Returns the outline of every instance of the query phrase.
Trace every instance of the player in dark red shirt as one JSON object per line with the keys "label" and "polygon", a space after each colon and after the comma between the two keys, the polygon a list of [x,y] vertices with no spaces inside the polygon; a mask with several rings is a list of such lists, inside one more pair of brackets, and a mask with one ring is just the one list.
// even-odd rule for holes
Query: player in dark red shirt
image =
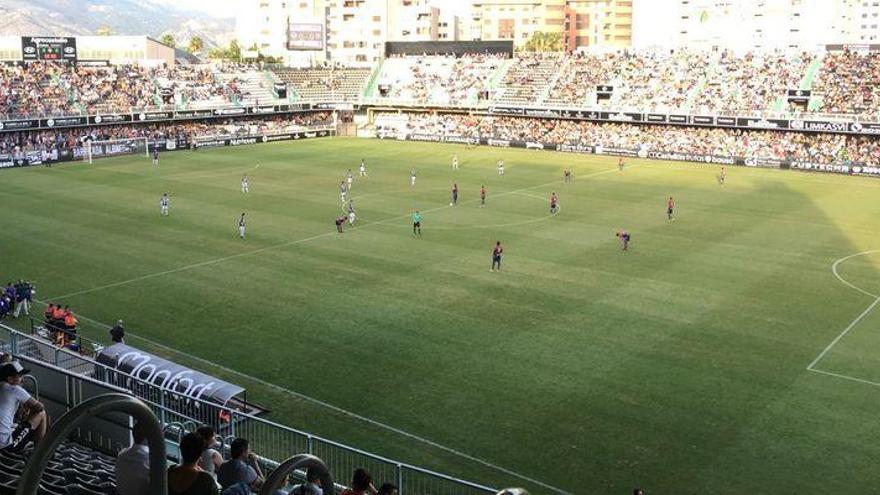
{"label": "player in dark red shirt", "polygon": [[454,183],[452,190],[452,201],[449,205],[457,205],[458,195],[459,190],[458,189],[457,183]]}
{"label": "player in dark red shirt", "polygon": [[623,171],[625,166],[624,159],[621,157],[618,162],[619,171]]}
{"label": "player in dark red shirt", "polygon": [[492,266],[491,270],[492,272],[496,271],[496,265],[498,271],[501,271],[501,260],[503,252],[503,248],[500,242],[501,241],[497,241],[492,251]]}
{"label": "player in dark red shirt", "polygon": [[565,170],[564,168],[564,183],[570,183],[572,178],[570,169],[566,168]]}
{"label": "player in dark red shirt", "polygon": [[344,232],[343,228],[346,220],[346,216],[336,217],[335,222],[338,233],[344,233]]}
{"label": "player in dark red shirt", "polygon": [[550,200],[550,213],[554,215],[558,213],[558,198],[555,192],[554,191],[551,195]]}
{"label": "player in dark red shirt", "polygon": [[481,208],[485,206],[485,203],[487,191],[484,185],[482,185],[480,190],[481,204]]}
{"label": "player in dark red shirt", "polygon": [[667,211],[668,221],[674,221],[673,212],[675,204],[674,200],[672,196],[670,196],[667,203]]}

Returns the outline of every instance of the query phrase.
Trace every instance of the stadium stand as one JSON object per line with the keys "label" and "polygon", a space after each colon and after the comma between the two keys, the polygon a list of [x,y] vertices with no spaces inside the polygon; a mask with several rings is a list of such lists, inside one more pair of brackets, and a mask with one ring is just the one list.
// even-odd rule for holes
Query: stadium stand
{"label": "stadium stand", "polygon": [[818,108],[821,112],[837,114],[838,113],[877,116],[880,111],[880,53],[875,52],[865,53],[845,51],[826,54],[821,70],[815,83],[815,90],[821,101]]}
{"label": "stadium stand", "polygon": [[545,100],[545,94],[553,84],[559,73],[558,67],[562,60],[562,55],[557,53],[523,53],[516,57],[503,79],[495,99],[497,103],[526,105]]}
{"label": "stadium stand", "polygon": [[301,100],[327,100],[351,102],[358,101],[363,95],[367,81],[371,73],[371,69],[357,68],[330,67],[326,68],[292,69],[283,68],[274,70],[281,80],[289,84],[295,91]]}
{"label": "stadium stand", "polygon": [[501,68],[503,59],[499,56],[474,54],[456,58],[443,56],[411,57],[394,57],[386,59],[382,65],[378,79],[378,86],[382,98],[422,104],[430,103],[446,105],[451,104],[472,104],[477,102],[481,93],[489,90],[490,81]]}
{"label": "stadium stand", "polygon": [[486,116],[480,118],[465,115],[447,114],[434,115],[410,113],[406,114],[388,113],[377,115],[377,134],[418,133],[459,136],[480,139],[516,140],[530,142],[620,148],[644,152],[685,153],[720,156],[783,159],[829,164],[841,161],[856,163],[880,163],[880,141],[868,137],[838,134],[812,134],[757,130],[747,131],[713,128],[597,123],[569,120]]}
{"label": "stadium stand", "polygon": [[41,131],[24,131],[0,134],[0,153],[20,154],[30,151],[43,151],[71,149],[81,147],[84,140],[102,140],[147,137],[152,140],[166,138],[177,138],[181,140],[201,138],[229,137],[303,131],[332,124],[332,114],[328,112],[314,112],[310,113],[256,118],[191,121],[184,123],[156,123],[152,124],[86,127]]}
{"label": "stadium stand", "polygon": [[[278,68],[268,71],[251,64],[206,65],[147,68],[131,65],[97,67],[61,65],[49,61],[0,67],[0,101],[4,118],[11,118],[130,112],[148,108],[201,108],[323,100],[355,103],[363,101],[368,84],[379,88],[370,98],[388,102],[446,105],[474,105],[485,94],[492,94],[492,104],[568,106],[604,110],[736,115],[791,111],[830,114],[852,114],[876,117],[880,111],[880,54],[845,51],[823,53],[785,52],[735,54],[729,51],[699,52],[681,50],[661,52],[621,52],[601,54],[519,53],[512,59],[490,55],[389,57],[375,69],[342,67]],[[812,89],[814,94],[807,109],[790,109],[784,97],[790,89]],[[276,99],[270,85],[281,81],[288,83],[291,91],[288,99]],[[600,98],[595,88],[609,85],[611,93]]]}

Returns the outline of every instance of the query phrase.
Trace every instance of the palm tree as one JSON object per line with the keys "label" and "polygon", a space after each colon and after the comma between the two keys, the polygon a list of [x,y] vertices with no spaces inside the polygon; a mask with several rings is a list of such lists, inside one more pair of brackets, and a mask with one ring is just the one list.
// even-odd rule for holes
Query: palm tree
{"label": "palm tree", "polygon": [[165,33],[160,39],[160,41],[164,44],[169,46],[173,48],[176,47],[176,43],[173,36],[169,33]]}
{"label": "palm tree", "polygon": [[202,50],[203,46],[203,41],[200,36],[195,35],[190,39],[188,47],[189,52],[194,54],[198,53]]}

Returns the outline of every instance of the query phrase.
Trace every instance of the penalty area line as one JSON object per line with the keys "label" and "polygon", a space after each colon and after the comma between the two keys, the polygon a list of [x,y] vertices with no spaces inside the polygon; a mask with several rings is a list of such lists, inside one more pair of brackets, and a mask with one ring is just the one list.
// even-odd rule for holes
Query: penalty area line
{"label": "penalty area line", "polygon": [[832,273],[840,282],[853,289],[874,299],[872,303],[860,314],[822,350],[810,364],[805,368],[808,371],[851,381],[870,385],[880,387],[880,383],[869,380],[841,374],[819,369],[816,367],[825,356],[866,317],[871,313],[880,302],[880,296],[879,296],[853,284],[842,277],[837,269],[840,265],[848,260],[858,257],[880,252],[880,250],[869,250],[850,255],[836,260],[832,265]]}

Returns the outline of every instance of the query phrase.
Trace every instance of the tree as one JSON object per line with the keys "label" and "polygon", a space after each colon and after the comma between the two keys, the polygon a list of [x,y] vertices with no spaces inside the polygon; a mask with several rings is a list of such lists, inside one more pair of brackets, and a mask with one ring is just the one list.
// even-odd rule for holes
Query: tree
{"label": "tree", "polygon": [[201,51],[203,47],[203,41],[200,36],[195,35],[190,39],[188,47],[188,51],[193,54],[197,53]]}
{"label": "tree", "polygon": [[526,42],[524,46],[524,51],[541,52],[557,52],[563,50],[563,41],[561,33],[553,33],[535,32]]}
{"label": "tree", "polygon": [[107,25],[101,25],[96,31],[96,35],[101,36],[111,36],[113,33],[112,28],[111,28]]}
{"label": "tree", "polygon": [[229,60],[237,61],[241,59],[241,49],[237,41],[238,40],[232,40],[227,48],[216,48],[209,51],[208,56],[210,59]]}
{"label": "tree", "polygon": [[169,33],[165,33],[160,39],[160,41],[164,44],[169,46],[173,48],[176,47],[176,43],[173,36]]}

